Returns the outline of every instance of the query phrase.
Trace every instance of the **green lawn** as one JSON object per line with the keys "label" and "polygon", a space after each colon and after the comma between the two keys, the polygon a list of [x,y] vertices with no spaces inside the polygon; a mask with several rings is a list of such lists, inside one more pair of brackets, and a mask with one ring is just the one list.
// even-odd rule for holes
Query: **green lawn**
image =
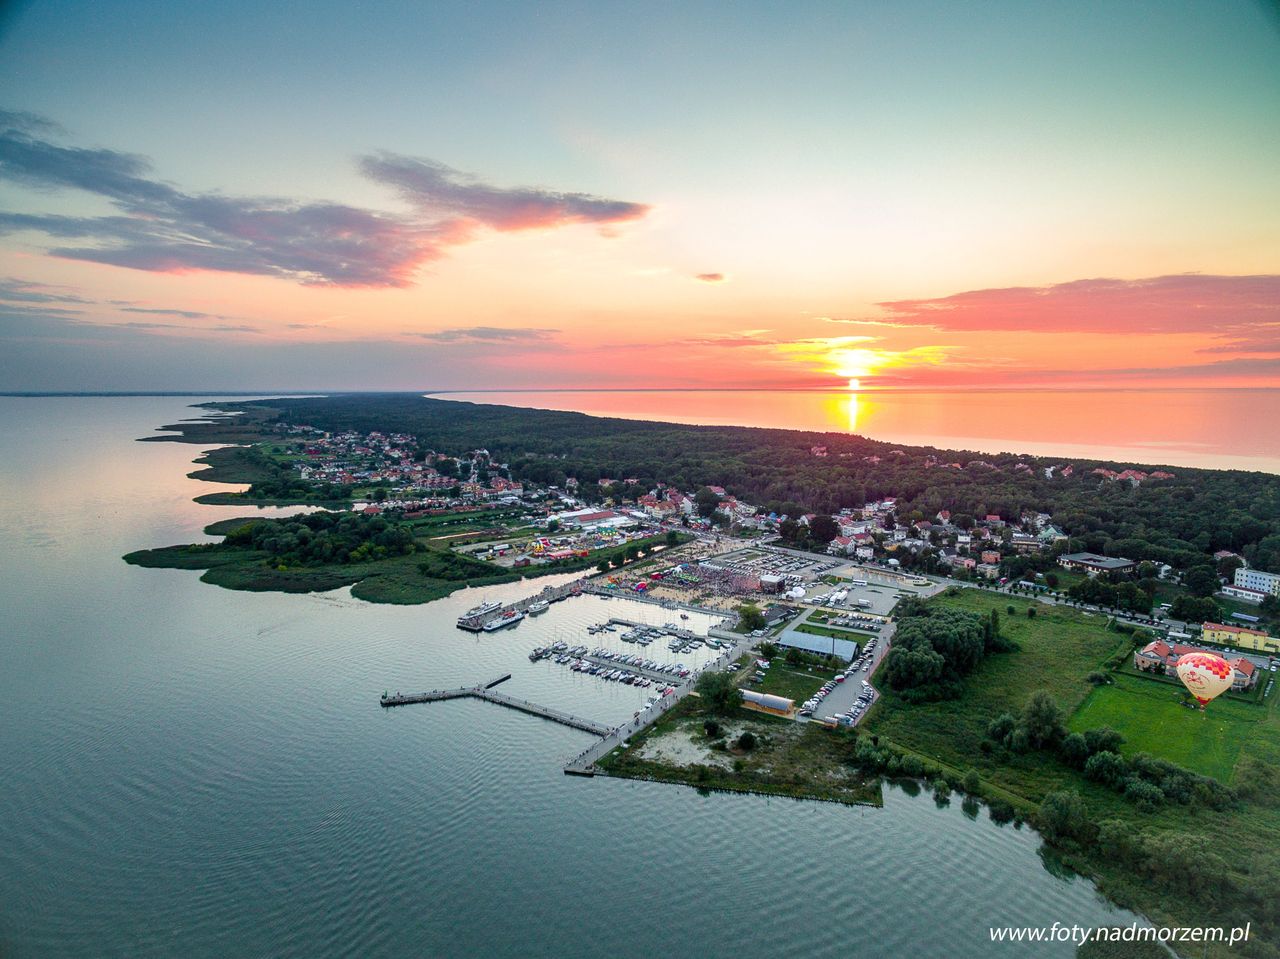
{"label": "green lawn", "polygon": [[763,693],[778,695],[792,699],[798,704],[805,701],[825,682],[834,676],[834,669],[802,666],[798,667],[786,665],[780,658],[773,661],[771,668],[766,671],[766,677],[763,683],[748,687]]}
{"label": "green lawn", "polygon": [[1244,741],[1257,733],[1266,719],[1266,710],[1256,705],[1220,698],[1211,703],[1206,711],[1194,710],[1181,705],[1179,692],[1171,685],[1122,674],[1113,674],[1116,684],[1096,688],[1070,719],[1069,728],[1077,731],[1109,725],[1125,737],[1124,754],[1146,752],[1230,784]]}

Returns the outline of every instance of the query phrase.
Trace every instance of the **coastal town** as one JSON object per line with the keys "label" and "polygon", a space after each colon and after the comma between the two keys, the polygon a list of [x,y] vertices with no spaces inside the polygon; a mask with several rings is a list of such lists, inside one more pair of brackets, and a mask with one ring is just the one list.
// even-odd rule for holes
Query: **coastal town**
{"label": "coastal town", "polygon": [[[250,408],[248,446],[203,460],[221,471],[204,477],[249,485],[217,496],[219,505],[303,505],[304,512],[271,518],[237,515],[205,527],[224,541],[137,551],[124,558],[134,565],[205,570],[202,580],[232,589],[325,592],[349,585],[352,600],[428,606],[432,634],[472,666],[450,684],[429,688],[418,673],[388,674],[377,704],[385,710],[455,710],[450,701],[475,700],[590,734],[585,748],[558,761],[566,776],[616,777],[851,804],[879,805],[885,782],[929,790],[940,807],[958,793],[967,816],[985,806],[993,823],[1031,822],[1048,842],[1071,849],[1096,840],[1100,825],[1062,826],[1059,810],[1089,789],[1137,837],[1128,853],[1161,872],[1160,889],[1169,891],[1183,867],[1146,829],[1162,810],[1187,809],[1201,828],[1261,829],[1251,799],[1276,738],[1279,579],[1260,524],[1172,548],[1131,536],[1103,535],[1092,504],[1153,495],[1158,502],[1185,503],[1187,482],[1171,470],[1110,469],[1086,461],[1020,469],[1016,456],[980,463],[913,449],[879,478],[875,492],[825,512],[746,496],[741,485],[663,481],[662,471],[571,469],[554,449],[500,454],[524,444],[476,443],[484,429],[454,430],[447,402],[434,430],[327,430],[293,422],[274,407]],[[1189,692],[1179,666],[1190,656],[1220,662],[1225,684],[1213,705]],[[815,486],[844,454],[813,443],[787,454]],[[958,473],[965,477],[952,497],[921,496],[917,483]],[[985,476],[991,484],[977,497],[962,491]],[[1074,508],[1009,508],[1019,500]],[[1036,496],[1002,496],[999,490],[1030,487]],[[1085,868],[1102,871],[1109,860],[1101,853]],[[441,612],[457,640],[440,636]],[[342,401],[337,420],[361,405]],[[1208,715],[1215,735],[1199,736]]]}

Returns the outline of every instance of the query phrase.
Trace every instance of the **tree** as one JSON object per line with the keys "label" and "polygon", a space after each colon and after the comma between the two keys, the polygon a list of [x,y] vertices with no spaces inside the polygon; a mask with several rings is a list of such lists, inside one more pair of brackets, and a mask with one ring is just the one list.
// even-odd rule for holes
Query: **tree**
{"label": "tree", "polygon": [[737,608],[740,623],[742,628],[747,631],[752,631],[764,628],[766,624],[765,617],[759,607],[753,604],[743,604]]}
{"label": "tree", "polygon": [[977,794],[980,788],[980,778],[976,769],[969,769],[966,773],[963,780],[963,787],[965,792],[971,795]]}
{"label": "tree", "polygon": [[694,498],[696,510],[702,518],[710,518],[716,510],[720,502],[720,497],[707,487],[703,486],[696,491]]}
{"label": "tree", "polygon": [[704,704],[707,711],[713,714],[726,715],[732,714],[742,703],[742,694],[729,674],[716,671],[714,672],[704,672],[699,678],[695,686],[695,690]]}
{"label": "tree", "polygon": [[987,726],[987,736],[994,741],[1003,745],[1007,745],[1008,741],[1016,726],[1017,720],[1011,713],[1003,713]]}
{"label": "tree", "polygon": [[1079,732],[1070,734],[1064,738],[1060,746],[1060,753],[1065,762],[1077,768],[1082,768],[1089,756],[1089,751],[1086,738]]}
{"label": "tree", "polygon": [[1220,582],[1216,573],[1210,566],[1200,566],[1190,570],[1183,576],[1183,581],[1187,588],[1194,596],[1203,597],[1210,597],[1220,588]]}
{"label": "tree", "polygon": [[1232,579],[1236,570],[1244,565],[1242,560],[1239,556],[1233,555],[1228,555],[1219,560],[1217,564],[1216,571],[1219,576],[1226,579]]}
{"label": "tree", "polygon": [[1054,572],[1051,571],[1044,574],[1045,584],[1051,589],[1056,589],[1058,586],[1060,581],[1058,575]]}
{"label": "tree", "polygon": [[1083,841],[1089,839],[1092,829],[1087,817],[1085,806],[1078,792],[1071,790],[1050,793],[1046,795],[1039,808],[1037,816],[1038,825],[1045,836],[1051,840],[1069,839]]}
{"label": "tree", "polygon": [[1086,730],[1084,735],[1088,748],[1088,752],[1092,754],[1104,751],[1118,752],[1125,739],[1117,730],[1104,726]]}
{"label": "tree", "polygon": [[755,748],[756,742],[756,737],[749,731],[744,731],[739,738],[737,744],[739,748],[744,751],[749,751]]}
{"label": "tree", "polygon": [[1178,595],[1171,605],[1170,614],[1173,618],[1188,622],[1198,622],[1215,621],[1220,617],[1220,609],[1217,604],[1212,598],[1183,595]]}
{"label": "tree", "polygon": [[665,541],[668,546],[676,546],[679,542],[679,534],[674,530],[669,530],[666,534]]}
{"label": "tree", "polygon": [[1104,750],[1091,755],[1085,763],[1084,770],[1086,778],[1114,788],[1120,784],[1126,777],[1129,771],[1128,765],[1120,754],[1110,751]]}
{"label": "tree", "polygon": [[811,538],[819,544],[828,544],[839,534],[839,528],[835,520],[829,515],[821,514],[813,517],[809,523],[809,530]]}
{"label": "tree", "polygon": [[1038,690],[1030,696],[1018,721],[1018,728],[1024,731],[1029,745],[1034,748],[1043,748],[1055,745],[1066,735],[1065,715],[1051,694],[1043,690]]}

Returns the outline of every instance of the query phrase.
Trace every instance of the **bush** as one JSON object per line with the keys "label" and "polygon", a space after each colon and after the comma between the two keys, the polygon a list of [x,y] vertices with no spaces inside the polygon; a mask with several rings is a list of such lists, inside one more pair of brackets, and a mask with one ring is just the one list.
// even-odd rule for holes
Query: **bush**
{"label": "bush", "polygon": [[1072,790],[1049,793],[1043,800],[1037,813],[1037,822],[1042,832],[1050,841],[1071,840],[1079,842],[1087,842],[1091,837],[1094,830],[1087,817],[1085,806],[1078,792]]}
{"label": "bush", "polygon": [[1037,614],[1035,607],[1028,607],[1026,611],[1026,616],[1030,619],[1034,618]]}
{"label": "bush", "polygon": [[713,719],[709,719],[704,722],[704,730],[707,737],[714,739],[720,735],[720,728],[718,722]]}
{"label": "bush", "polygon": [[965,774],[962,782],[963,790],[970,795],[975,795],[979,793],[981,784],[978,772],[974,769],[969,769]]}
{"label": "bush", "polygon": [[1015,814],[1014,808],[1008,801],[1001,799],[993,799],[988,802],[988,808],[989,816],[994,823],[999,824],[1005,824],[1013,821]]}
{"label": "bush", "polygon": [[738,748],[744,751],[750,751],[756,747],[756,737],[749,730],[742,733],[737,742]]}
{"label": "bush", "polygon": [[1086,778],[1117,789],[1125,779],[1129,770],[1128,765],[1120,755],[1114,752],[1104,750],[1090,756],[1083,767]]}
{"label": "bush", "polygon": [[1103,751],[1118,752],[1124,741],[1123,736],[1114,729],[1105,726],[1086,730],[1084,735],[1090,755]]}
{"label": "bush", "polygon": [[1099,671],[1092,671],[1086,677],[1086,681],[1094,685],[1104,685],[1109,684],[1110,680],[1106,673]]}
{"label": "bush", "polygon": [[1076,768],[1082,768],[1089,757],[1089,751],[1086,739],[1083,734],[1076,732],[1067,736],[1060,745],[1060,753],[1064,761]]}
{"label": "bush", "polygon": [[1161,789],[1154,784],[1137,777],[1130,777],[1124,781],[1124,797],[1135,804],[1139,809],[1147,812],[1152,811],[1164,802],[1165,796]]}
{"label": "bush", "polygon": [[987,736],[992,740],[1001,744],[1006,744],[1016,725],[1016,720],[1014,716],[1008,713],[1004,713],[991,722],[987,729]]}

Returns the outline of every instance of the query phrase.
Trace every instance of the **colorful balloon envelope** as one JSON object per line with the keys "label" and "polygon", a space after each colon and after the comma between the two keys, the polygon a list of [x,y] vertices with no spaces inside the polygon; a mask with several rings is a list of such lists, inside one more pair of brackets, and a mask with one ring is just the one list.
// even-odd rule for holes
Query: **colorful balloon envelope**
{"label": "colorful balloon envelope", "polygon": [[1186,653],[1177,660],[1176,672],[1185,686],[1203,707],[1223,692],[1231,687],[1233,679],[1233,669],[1223,658],[1212,654],[1201,652]]}

